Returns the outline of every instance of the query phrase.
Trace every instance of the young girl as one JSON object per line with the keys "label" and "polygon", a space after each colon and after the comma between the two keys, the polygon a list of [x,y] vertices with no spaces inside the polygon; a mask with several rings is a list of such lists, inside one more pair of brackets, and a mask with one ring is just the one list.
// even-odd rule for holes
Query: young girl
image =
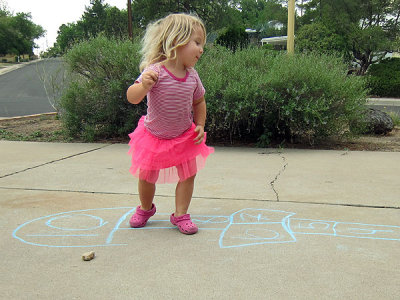
{"label": "young girl", "polygon": [[133,175],[139,178],[138,187],[141,205],[137,207],[135,213],[130,220],[130,226],[136,228],[145,226],[149,218],[155,214],[156,208],[153,202],[157,183],[177,183],[175,195],[175,211],[170,217],[171,223],[179,228],[180,232],[187,234],[194,234],[199,230],[187,213],[192,197],[196,173],[203,168],[208,155],[214,152],[213,148],[206,146],[206,134],[204,130],[206,114],[205,90],[197,73],[193,68],[202,54],[206,38],[205,26],[200,19],[194,16],[185,14],[172,14],[148,26],[143,41],[142,53],[143,57],[140,67],[142,73],[133,85],[127,89],[127,100],[134,104],[139,104],[147,94],[147,115],[141,118],[135,131],[129,135],[131,139],[129,152],[132,156],[132,164],[130,171]]}

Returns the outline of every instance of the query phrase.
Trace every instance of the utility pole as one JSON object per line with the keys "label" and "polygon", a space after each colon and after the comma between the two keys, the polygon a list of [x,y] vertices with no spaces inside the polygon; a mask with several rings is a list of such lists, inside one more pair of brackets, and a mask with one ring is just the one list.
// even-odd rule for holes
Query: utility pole
{"label": "utility pole", "polygon": [[287,53],[289,54],[293,54],[294,52],[294,32],[295,12],[295,0],[288,0],[288,19],[287,38]]}
{"label": "utility pole", "polygon": [[132,13],[131,0],[128,0],[127,7],[128,5],[128,28],[129,36],[130,40],[133,40],[132,23]]}
{"label": "utility pole", "polygon": [[301,11],[300,15],[302,18],[303,14],[303,4],[304,0],[302,0],[301,5]]}

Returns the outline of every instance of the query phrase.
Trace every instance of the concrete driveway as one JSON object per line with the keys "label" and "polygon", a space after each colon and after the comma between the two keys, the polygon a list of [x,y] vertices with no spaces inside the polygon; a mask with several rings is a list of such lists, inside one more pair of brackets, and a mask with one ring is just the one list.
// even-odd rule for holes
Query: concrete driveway
{"label": "concrete driveway", "polygon": [[[169,215],[174,209],[174,185],[158,186],[156,199],[157,213],[144,229],[131,229],[127,221],[138,203],[137,182],[128,172],[129,164],[126,145],[37,143],[0,141],[0,239],[2,262],[0,276],[0,288],[5,299],[302,299],[400,299],[400,224],[399,195],[400,153],[262,149],[240,148],[218,148],[208,161],[205,169],[198,174],[190,213],[200,229],[194,236],[184,236],[168,222]],[[95,260],[82,262],[81,254],[95,250]]]}

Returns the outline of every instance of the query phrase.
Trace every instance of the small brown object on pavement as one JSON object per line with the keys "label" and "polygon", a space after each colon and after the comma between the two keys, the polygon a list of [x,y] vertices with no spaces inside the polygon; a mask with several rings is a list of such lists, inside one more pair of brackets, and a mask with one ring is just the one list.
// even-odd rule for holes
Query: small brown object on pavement
{"label": "small brown object on pavement", "polygon": [[93,251],[89,251],[91,252],[87,252],[82,255],[82,260],[87,261],[89,261],[95,258],[95,252]]}

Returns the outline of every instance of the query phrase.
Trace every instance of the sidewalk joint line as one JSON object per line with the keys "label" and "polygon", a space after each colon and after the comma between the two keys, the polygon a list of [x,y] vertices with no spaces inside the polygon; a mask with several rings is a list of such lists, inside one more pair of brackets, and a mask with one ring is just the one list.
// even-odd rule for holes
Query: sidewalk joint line
{"label": "sidewalk joint line", "polygon": [[[54,189],[34,188],[5,187],[0,186],[0,189],[5,190],[37,191],[38,192],[53,192],[76,193],[88,194],[101,195],[117,195],[138,196],[138,193],[120,192],[98,192],[94,191],[74,190],[58,190]],[[279,203],[303,204],[316,205],[338,206],[349,207],[363,208],[384,209],[400,209],[400,206],[375,205],[355,204],[347,203],[313,202],[309,202],[289,200],[280,200]],[[234,201],[243,201],[266,202],[270,202],[277,203],[276,199],[267,199],[245,198],[216,197],[197,196],[193,196],[193,199],[225,200]],[[172,198],[176,196],[172,195],[156,195],[156,197],[161,198]]]}
{"label": "sidewalk joint line", "polygon": [[21,170],[13,172],[14,173],[7,174],[0,176],[0,180],[1,179],[11,176],[28,171],[34,169],[47,165],[57,162],[65,160],[78,156],[85,154],[102,149],[111,145],[104,145],[104,146],[86,151],[68,156],[67,157],[63,157],[59,159],[57,159],[31,167]]}

